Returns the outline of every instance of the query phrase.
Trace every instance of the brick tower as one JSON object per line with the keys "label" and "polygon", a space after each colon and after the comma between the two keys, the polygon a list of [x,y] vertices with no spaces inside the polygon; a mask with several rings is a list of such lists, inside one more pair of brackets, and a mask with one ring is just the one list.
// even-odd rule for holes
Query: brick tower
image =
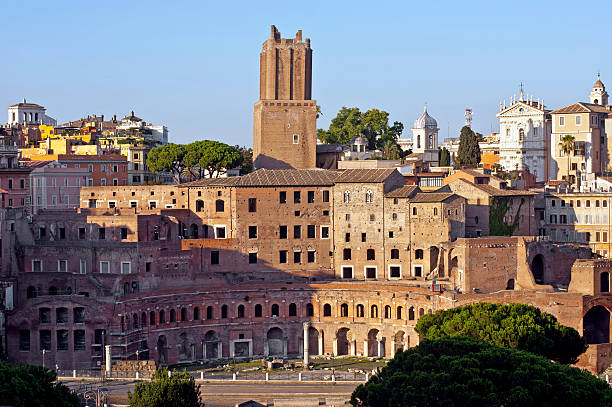
{"label": "brick tower", "polygon": [[254,107],[253,155],[255,168],[266,168],[270,169],[289,168],[303,169],[316,167],[316,120],[317,112],[316,101],[311,100],[312,66],[312,52],[309,39],[302,40],[302,31],[298,31],[294,39],[281,38],[280,33],[274,25],[271,25],[271,37],[264,42],[260,56],[260,99]]}

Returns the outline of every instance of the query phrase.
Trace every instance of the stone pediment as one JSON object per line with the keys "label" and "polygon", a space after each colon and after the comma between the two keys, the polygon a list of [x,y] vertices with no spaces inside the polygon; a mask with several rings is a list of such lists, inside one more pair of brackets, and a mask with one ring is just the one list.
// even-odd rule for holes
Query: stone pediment
{"label": "stone pediment", "polygon": [[531,115],[543,115],[544,111],[535,107],[529,105],[529,104],[522,102],[518,102],[513,105],[507,108],[496,114],[496,116],[500,118],[503,117],[513,117]]}

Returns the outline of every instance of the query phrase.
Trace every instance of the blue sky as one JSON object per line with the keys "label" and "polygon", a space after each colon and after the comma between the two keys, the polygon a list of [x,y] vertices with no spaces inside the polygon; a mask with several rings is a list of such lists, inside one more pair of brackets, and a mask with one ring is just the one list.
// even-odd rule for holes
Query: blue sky
{"label": "blue sky", "polygon": [[210,1],[122,1],[87,2],[59,1],[6,2],[2,12],[3,61],[0,65],[0,104],[5,107],[24,98],[47,107],[48,114],[62,122],[93,114],[125,116],[132,109],[145,120],[167,125],[172,142],[184,143],[199,139],[215,139],[231,144],[252,145],[252,108],[258,97],[259,52],[274,23],[284,36],[291,37],[301,28],[313,47],[313,95],[324,112],[317,126],[326,128],[341,106],[384,109],[409,129],[427,101],[429,113],[438,120],[441,137],[456,136],[464,120],[464,108],[474,109],[474,129],[486,134],[498,127],[495,115],[501,100],[517,93],[521,80],[527,92],[544,99],[548,107],[557,108],[576,101],[586,101],[598,71],[612,90],[612,54],[607,40],[611,1],[596,1],[583,4],[567,1],[462,2],[454,1],[343,2],[337,1],[279,2],[265,1],[226,2]]}

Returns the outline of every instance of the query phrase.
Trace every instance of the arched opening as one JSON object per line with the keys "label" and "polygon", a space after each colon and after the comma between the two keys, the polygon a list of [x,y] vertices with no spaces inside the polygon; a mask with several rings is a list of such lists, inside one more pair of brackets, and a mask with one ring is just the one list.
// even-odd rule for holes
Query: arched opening
{"label": "arched opening", "polygon": [[347,336],[347,334],[349,330],[348,328],[342,328],[337,331],[336,337],[337,343],[337,356],[349,355],[349,342]]}
{"label": "arched opening", "polygon": [[587,343],[589,344],[610,343],[610,313],[604,306],[595,306],[588,311],[583,318],[583,335]]}
{"label": "arched opening", "polygon": [[158,362],[159,364],[163,364],[167,363],[167,340],[165,335],[162,335],[158,337],[157,344]]}
{"label": "arched opening", "polygon": [[356,308],[356,316],[362,318],[364,317],[364,306],[362,304],[358,304]]}
{"label": "arched opening", "polygon": [[181,322],[183,322],[187,321],[187,312],[186,308],[182,307],[180,311],[180,318]]}
{"label": "arched opening", "polygon": [[366,356],[373,357],[380,357],[384,356],[384,342],[381,341],[379,347],[379,342],[377,339],[379,332],[377,329],[371,329],[368,333],[368,355]]}
{"label": "arched opening", "polygon": [[405,337],[407,340],[407,336],[404,331],[398,331],[394,336],[394,346],[393,353],[393,357],[398,350],[402,350],[404,347],[404,343]]}
{"label": "arched opening", "polygon": [[507,281],[507,285],[506,290],[514,290],[515,282],[515,280],[514,279],[510,279]]}
{"label": "arched opening", "polygon": [[162,309],[159,313],[159,322],[160,324],[165,323],[165,311],[163,310]]}
{"label": "arched opening", "polygon": [[391,307],[388,305],[387,304],[384,308],[384,318],[386,319],[390,319],[391,317]]}
{"label": "arched opening", "polygon": [[376,305],[372,305],[371,307],[370,318],[378,318],[378,309]]}
{"label": "arched opening", "polygon": [[291,303],[289,306],[289,316],[292,317],[297,316],[297,307],[295,303]]}
{"label": "arched opening", "polygon": [[218,336],[216,332],[212,330],[206,332],[204,337],[203,352],[205,356],[205,359],[216,359],[220,357],[219,349],[219,345],[220,341]]}
{"label": "arched opening", "polygon": [[316,329],[311,326],[308,330],[308,346],[309,354],[312,355],[318,355],[319,353],[319,348],[318,344],[319,340],[319,333]]}
{"label": "arched opening", "polygon": [[154,326],[155,324],[155,311],[150,311],[149,316],[149,324],[150,326]]}
{"label": "arched opening", "polygon": [[348,317],[349,308],[348,305],[349,304],[343,303],[340,308],[341,312],[341,317]]}
{"label": "arched opening", "polygon": [[274,317],[278,317],[279,315],[279,305],[277,304],[272,304],[271,309],[271,316]]}
{"label": "arched opening", "polygon": [[220,199],[217,199],[215,203],[216,212],[224,212],[224,201]]}
{"label": "arched opening", "polygon": [[262,317],[262,305],[260,304],[256,304],[254,310],[254,316],[257,317]]}
{"label": "arched opening", "polygon": [[197,239],[199,234],[198,233],[198,229],[199,229],[198,225],[194,223],[193,225],[192,223],[190,227],[191,231],[191,238],[193,239]]}
{"label": "arched opening", "polygon": [[57,295],[58,292],[56,287],[54,286],[50,286],[48,291],[49,293],[49,295]]}
{"label": "arched opening", "polygon": [[195,307],[193,311],[193,320],[196,321],[200,320],[200,311],[199,307]]}
{"label": "arched opening", "polygon": [[601,293],[605,293],[610,292],[610,277],[608,272],[604,272],[600,274],[600,291]]}
{"label": "arched opening", "polygon": [[209,320],[213,319],[213,307],[211,306],[207,306],[206,311],[206,319]]}
{"label": "arched opening", "polygon": [[179,334],[177,339],[177,343],[179,352],[179,361],[189,361],[194,360],[195,344],[193,339],[190,335],[185,332]]}
{"label": "arched opening", "polygon": [[28,286],[26,291],[26,295],[28,299],[32,298],[36,298],[36,288],[32,286]]}
{"label": "arched opening", "polygon": [[430,261],[430,268],[429,272],[435,271],[433,270],[436,269],[438,265],[439,251],[438,247],[434,246],[429,247]]}
{"label": "arched opening", "polygon": [[228,318],[228,306],[224,304],[221,309],[221,318],[223,319]]}
{"label": "arched opening", "polygon": [[284,345],[283,332],[279,327],[274,327],[269,330],[267,334],[268,348],[268,355],[273,356],[280,356],[284,355]]}
{"label": "arched opening", "polygon": [[403,310],[402,306],[398,306],[396,312],[396,319],[402,319],[402,316]]}
{"label": "arched opening", "polygon": [[425,313],[425,312],[424,308],[420,308],[419,311],[419,317],[422,317]]}
{"label": "arched opening", "polygon": [[138,321],[138,316],[135,312],[132,316],[133,325],[133,329],[138,329],[138,325],[139,319]]}
{"label": "arched opening", "polygon": [[244,318],[245,314],[245,308],[242,304],[238,306],[237,311],[237,317],[240,318]]}
{"label": "arched opening", "polygon": [[545,264],[544,262],[544,258],[542,254],[537,254],[534,258],[531,263],[531,270],[536,283],[541,284],[543,283],[544,273],[544,268]]}
{"label": "arched opening", "polygon": [[415,250],[415,259],[423,259],[423,251],[422,249],[419,249]]}
{"label": "arched opening", "polygon": [[144,312],[142,312],[141,315],[141,327],[146,327],[147,323],[146,313]]}
{"label": "arched opening", "polygon": [[408,313],[408,320],[414,320],[415,318],[415,311],[414,307],[410,307]]}
{"label": "arched opening", "polygon": [[331,306],[330,304],[326,304],[324,305],[323,316],[331,316]]}
{"label": "arched opening", "polygon": [[306,312],[308,317],[314,316],[314,308],[312,304],[310,303],[308,303],[306,307]]}
{"label": "arched opening", "polygon": [[170,318],[169,322],[176,322],[176,311],[173,309],[171,309],[170,312]]}

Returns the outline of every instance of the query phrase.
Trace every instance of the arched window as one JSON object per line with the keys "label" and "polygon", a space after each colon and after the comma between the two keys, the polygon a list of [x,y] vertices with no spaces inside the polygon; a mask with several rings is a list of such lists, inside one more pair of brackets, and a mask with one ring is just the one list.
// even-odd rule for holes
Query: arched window
{"label": "arched window", "polygon": [[223,305],[221,309],[221,318],[224,319],[228,317],[228,307],[227,305]]}
{"label": "arched window", "polygon": [[600,292],[605,293],[610,292],[610,280],[609,273],[607,272],[602,272],[600,276]]}
{"label": "arched window", "polygon": [[307,315],[308,316],[314,316],[314,308],[312,304],[308,303],[306,307]]}
{"label": "arched window", "polygon": [[398,306],[396,310],[396,319],[402,319],[402,314],[403,310],[402,306]]}
{"label": "arched window", "polygon": [[50,286],[48,291],[49,293],[49,295],[57,295],[58,292],[56,287],[54,286]]}
{"label": "arched window", "polygon": [[475,216],[474,221],[475,219],[475,224],[478,224],[479,222],[479,217],[477,216]]}
{"label": "arched window", "polygon": [[215,203],[216,212],[224,212],[224,201],[221,199],[217,199]]}
{"label": "arched window", "polygon": [[257,317],[262,317],[262,305],[260,304],[256,304],[254,310],[254,316]]}
{"label": "arched window", "polygon": [[371,307],[370,318],[378,318],[378,309],[376,305],[372,305]]}
{"label": "arched window", "polygon": [[415,312],[414,307],[410,307],[408,313],[408,319],[410,320],[414,320],[415,318]]}
{"label": "arched window", "polygon": [[386,305],[384,309],[384,318],[386,319],[390,319],[391,317],[391,307],[388,305]]}
{"label": "arched window", "polygon": [[237,317],[240,318],[244,318],[245,314],[245,308],[242,304],[238,306],[237,311]]}
{"label": "arched window", "polygon": [[26,291],[26,295],[28,299],[32,298],[36,298],[36,291],[35,287],[31,286],[28,286]]}
{"label": "arched window", "polygon": [[391,252],[391,259],[399,259],[399,249],[392,249]]}
{"label": "arched window", "polygon": [[350,191],[345,191],[344,194],[344,203],[350,203]]}
{"label": "arched window", "polygon": [[519,141],[521,141],[521,143],[524,139],[524,129],[520,128],[519,131]]}
{"label": "arched window", "polygon": [[433,215],[436,216],[438,215],[438,211],[437,208],[434,207],[433,210]]}
{"label": "arched window", "polygon": [[373,195],[372,191],[368,190],[365,195],[365,199],[366,203],[372,203],[373,201]]}
{"label": "arched window", "polygon": [[418,208],[414,207],[412,209],[412,215],[415,216],[417,215],[417,209]]}
{"label": "arched window", "polygon": [[154,326],[155,324],[155,311],[150,311],[149,316],[149,324],[150,326]]}
{"label": "arched window", "polygon": [[141,314],[141,326],[144,327],[146,326],[147,322],[146,314],[147,313],[143,312]]}
{"label": "arched window", "polygon": [[364,316],[364,306],[362,304],[358,304],[356,308],[356,316],[359,317],[363,318]]}
{"label": "arched window", "polygon": [[133,325],[133,329],[137,329],[138,327],[138,316],[135,312],[132,317]]}
{"label": "arched window", "polygon": [[160,310],[159,313],[159,323],[161,324],[165,323],[165,312],[164,310]]}
{"label": "arched window", "polygon": [[375,260],[375,250],[373,249],[367,249],[367,260]]}
{"label": "arched window", "polygon": [[272,304],[271,309],[271,316],[274,317],[278,317],[279,315],[279,305],[277,304]]}
{"label": "arched window", "polygon": [[213,319],[214,315],[213,312],[213,308],[212,306],[208,306],[206,309],[206,319],[209,320]]}
{"label": "arched window", "polygon": [[182,307],[180,311],[180,318],[181,322],[183,322],[187,321],[187,312],[186,308]]}
{"label": "arched window", "polygon": [[170,311],[170,315],[169,322],[171,323],[176,322],[176,313],[174,309],[171,309]]}
{"label": "arched window", "polygon": [[291,303],[289,306],[289,316],[297,316],[297,307],[295,303]]}
{"label": "arched window", "polygon": [[419,317],[422,317],[425,313],[424,309],[422,308],[420,308],[419,311]]}
{"label": "arched window", "polygon": [[344,302],[341,306],[341,317],[348,317],[348,313],[349,309],[347,304],[345,303]]}
{"label": "arched window", "polygon": [[199,307],[195,307],[193,311],[193,320],[196,321],[200,320],[200,311]]}
{"label": "arched window", "polygon": [[419,135],[417,135],[417,148],[421,148],[421,136]]}
{"label": "arched window", "polygon": [[329,304],[325,304],[323,310],[323,316],[331,316],[331,305]]}
{"label": "arched window", "polygon": [[423,250],[421,249],[417,249],[415,252],[415,259],[423,259]]}

